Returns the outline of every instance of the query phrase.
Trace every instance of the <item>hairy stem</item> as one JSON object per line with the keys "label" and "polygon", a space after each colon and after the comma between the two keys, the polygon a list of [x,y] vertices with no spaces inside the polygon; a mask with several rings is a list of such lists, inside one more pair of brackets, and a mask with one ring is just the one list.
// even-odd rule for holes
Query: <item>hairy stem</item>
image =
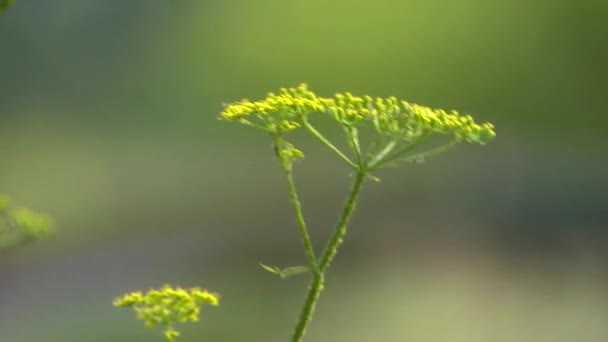
{"label": "hairy stem", "polygon": [[347,226],[351,216],[356,207],[357,202],[361,187],[367,175],[366,171],[358,169],[353,183],[350,195],[347,199],[340,218],[331,238],[326,246],[319,264],[319,268],[321,272],[325,272],[333,260],[347,232]]}
{"label": "hairy stem", "polygon": [[316,305],[324,286],[324,273],[317,271],[313,273],[313,280],[309,286],[304,305],[301,312],[295,329],[292,338],[291,342],[301,342],[306,332],[306,329],[313,316]]}

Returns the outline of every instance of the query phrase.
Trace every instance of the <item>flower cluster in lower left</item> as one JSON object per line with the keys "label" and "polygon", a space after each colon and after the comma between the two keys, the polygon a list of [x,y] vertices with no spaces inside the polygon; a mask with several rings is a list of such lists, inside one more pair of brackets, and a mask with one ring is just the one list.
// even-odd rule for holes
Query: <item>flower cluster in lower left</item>
{"label": "flower cluster in lower left", "polygon": [[148,328],[153,328],[159,326],[165,327],[163,332],[168,342],[172,342],[180,334],[174,327],[174,323],[196,322],[199,320],[201,307],[205,304],[215,306],[219,306],[219,295],[199,288],[184,289],[179,287],[176,288],[166,285],[160,289],[152,289],[145,293],[138,291],[127,294],[114,300],[114,306],[120,307],[133,308],[137,315],[137,319],[143,321]]}

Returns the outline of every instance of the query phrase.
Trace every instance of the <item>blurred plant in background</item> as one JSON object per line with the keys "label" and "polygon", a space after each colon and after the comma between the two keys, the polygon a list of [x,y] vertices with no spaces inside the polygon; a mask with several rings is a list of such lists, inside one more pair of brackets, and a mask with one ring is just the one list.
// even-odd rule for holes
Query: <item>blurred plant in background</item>
{"label": "blurred plant in background", "polygon": [[6,11],[12,4],[13,2],[13,0],[0,0],[0,15]]}
{"label": "blurred plant in background", "polygon": [[52,226],[52,222],[50,218],[43,214],[38,213],[28,208],[22,207],[13,207],[9,197],[0,194],[0,252],[33,241],[37,240],[48,235]]}

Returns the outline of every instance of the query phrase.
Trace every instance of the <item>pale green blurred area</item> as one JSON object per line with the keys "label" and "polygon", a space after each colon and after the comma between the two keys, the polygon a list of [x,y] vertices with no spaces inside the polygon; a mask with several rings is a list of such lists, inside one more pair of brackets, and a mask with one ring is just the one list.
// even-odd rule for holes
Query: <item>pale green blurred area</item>
{"label": "pale green blurred area", "polygon": [[[608,340],[607,195],[606,102],[608,71],[608,2],[598,0],[518,1],[352,1],[84,1],[43,2],[20,0],[0,20],[0,192],[55,218],[58,232],[50,238],[0,256],[0,342],[162,341],[160,332],[146,330],[131,312],[110,307],[112,298],[127,291],[171,284],[206,287],[222,294],[222,305],[203,312],[202,323],[185,327],[179,341],[287,341],[304,297],[306,276],[282,280],[262,270],[257,263],[290,267],[305,262],[283,180],[268,139],[262,133],[215,119],[223,102],[264,96],[267,91],[304,82],[323,96],[342,90],[381,96],[393,95],[425,105],[458,109],[497,126],[498,140],[486,147],[466,146],[424,163],[381,173],[382,183],[367,183],[349,235],[331,271],[307,341],[604,341]],[[301,133],[295,140],[308,156],[295,170],[317,250],[331,230],[348,187],[348,170],[312,139]],[[327,134],[338,138],[339,131],[321,122]]]}

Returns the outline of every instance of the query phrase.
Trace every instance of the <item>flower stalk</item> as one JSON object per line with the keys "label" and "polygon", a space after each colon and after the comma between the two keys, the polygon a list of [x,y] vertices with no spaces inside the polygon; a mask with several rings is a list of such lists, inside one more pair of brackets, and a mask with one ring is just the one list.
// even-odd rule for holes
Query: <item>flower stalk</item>
{"label": "flower stalk", "polygon": [[[291,342],[301,342],[313,317],[316,306],[325,285],[325,276],[346,236],[349,222],[356,208],[362,186],[367,178],[377,179],[370,172],[422,159],[442,152],[461,142],[484,144],[492,140],[495,134],[493,125],[489,123],[477,124],[471,116],[418,105],[392,97],[385,98],[359,97],[348,93],[340,93],[328,98],[321,97],[310,91],[304,83],[294,88],[281,88],[278,94],[270,93],[265,99],[256,101],[244,100],[226,105],[220,116],[221,120],[234,121],[269,132],[275,144],[275,152],[280,161],[287,183],[308,265],[296,269],[309,271],[312,275],[304,303],[292,336]],[[286,140],[287,133],[300,128],[304,129],[346,163],[354,174],[352,186],[337,223],[319,259],[317,259],[305,221],[293,176],[293,162],[304,157],[303,153]],[[334,120],[343,127],[348,145],[352,153],[352,159],[310,123],[309,118],[314,112]],[[447,144],[427,148],[421,152],[410,154],[413,150],[418,149],[433,136],[451,136]],[[360,130],[370,130],[376,138],[365,154],[359,135]],[[291,268],[283,270],[262,265],[268,271],[286,277]]]}

